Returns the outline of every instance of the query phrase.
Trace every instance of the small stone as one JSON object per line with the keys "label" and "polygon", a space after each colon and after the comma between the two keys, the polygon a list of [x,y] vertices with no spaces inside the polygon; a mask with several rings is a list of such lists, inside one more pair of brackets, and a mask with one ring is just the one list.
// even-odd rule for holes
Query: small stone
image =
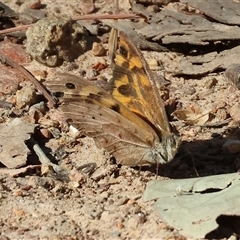
{"label": "small stone", "polygon": [[81,132],[77,129],[71,125],[69,127],[69,135],[74,139],[76,139],[80,136]]}
{"label": "small stone", "polygon": [[139,217],[136,215],[132,217],[128,220],[127,225],[128,227],[132,229],[136,229],[138,227],[139,223]]}
{"label": "small stone", "polygon": [[109,222],[110,219],[110,215],[108,211],[103,211],[101,215],[101,221],[105,222]]}
{"label": "small stone", "polygon": [[53,137],[52,136],[51,132],[47,129],[43,128],[44,129],[40,129],[40,132],[41,136],[45,138],[45,139],[49,139]]}
{"label": "small stone", "polygon": [[148,62],[149,66],[151,67],[155,67],[159,66],[159,62],[155,59],[150,59]]}
{"label": "small stone", "polygon": [[106,50],[102,44],[103,43],[100,43],[94,42],[92,46],[92,52],[94,56],[104,56],[106,54]]}
{"label": "small stone", "polygon": [[229,113],[231,117],[234,121],[239,122],[240,120],[240,104],[238,103],[236,104],[232,107],[229,109]]}
{"label": "small stone", "polygon": [[69,176],[70,180],[73,182],[80,184],[86,182],[86,176],[83,175],[82,172],[75,169],[74,169],[70,171]]}
{"label": "small stone", "polygon": [[239,90],[240,88],[240,65],[238,64],[231,64],[226,70],[224,74],[226,79],[230,82],[232,82]]}
{"label": "small stone", "polygon": [[94,10],[95,8],[93,0],[84,0],[81,5],[81,10],[82,10],[84,14],[91,14]]}
{"label": "small stone", "polygon": [[190,86],[184,86],[183,90],[185,94],[189,95],[193,95],[196,91],[196,89],[194,87]]}
{"label": "small stone", "polygon": [[33,3],[31,3],[29,7],[31,8],[29,9],[41,9],[42,5],[40,0],[38,0],[34,1]]}
{"label": "small stone", "polygon": [[16,106],[20,109],[21,109],[27,106],[30,106],[37,102],[37,95],[35,89],[32,87],[26,86],[16,92]]}
{"label": "small stone", "polygon": [[147,10],[150,12],[156,13],[160,11],[160,10],[159,6],[155,5],[151,5],[147,7]]}
{"label": "small stone", "polygon": [[230,153],[235,154],[240,152],[240,140],[233,140],[229,139],[231,140],[227,140],[225,144],[224,143],[223,148],[228,150]]}

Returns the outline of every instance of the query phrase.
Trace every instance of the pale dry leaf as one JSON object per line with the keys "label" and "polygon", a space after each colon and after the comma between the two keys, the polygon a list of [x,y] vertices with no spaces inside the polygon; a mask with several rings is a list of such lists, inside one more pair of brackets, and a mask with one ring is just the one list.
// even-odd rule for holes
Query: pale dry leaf
{"label": "pale dry leaf", "polygon": [[206,123],[209,119],[209,111],[199,106],[194,106],[194,109],[186,109],[176,110],[173,114],[177,119],[186,123],[186,124],[193,125],[202,125]]}
{"label": "pale dry leaf", "polygon": [[[149,182],[143,195],[144,201],[157,200],[154,204],[156,210],[161,216],[161,218],[174,228],[180,229],[180,233],[194,239],[205,238],[210,239],[206,237],[218,228],[218,219],[222,216],[236,216],[240,220],[240,204],[239,197],[240,177],[239,173],[233,173],[231,174],[225,174],[198,178],[169,180],[154,180]],[[234,226],[231,226],[234,230]]]}
{"label": "pale dry leaf", "polygon": [[27,156],[30,154],[30,150],[28,148],[25,143],[26,140],[30,139],[31,135],[34,131],[34,130],[37,125],[35,124],[31,124],[23,121],[19,118],[17,118],[9,122],[0,124],[0,162],[9,168],[17,168],[26,165],[27,160]]}

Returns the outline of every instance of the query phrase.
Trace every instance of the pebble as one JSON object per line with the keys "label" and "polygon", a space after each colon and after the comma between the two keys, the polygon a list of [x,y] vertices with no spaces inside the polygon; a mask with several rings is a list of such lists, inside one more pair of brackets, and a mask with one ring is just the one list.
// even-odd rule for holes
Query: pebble
{"label": "pebble", "polygon": [[240,122],[240,104],[238,103],[236,104],[229,109],[229,113],[231,117],[233,120],[238,122],[239,120]]}
{"label": "pebble", "polygon": [[101,221],[105,222],[109,222],[111,220],[110,215],[108,211],[103,211],[101,215]]}
{"label": "pebble", "polygon": [[128,220],[126,226],[127,224],[128,228],[136,229],[138,227],[139,223],[139,217],[136,215],[135,215]]}
{"label": "pebble", "polygon": [[84,0],[81,4],[81,10],[82,10],[84,14],[91,14],[95,9],[94,3],[93,0]]}
{"label": "pebble", "polygon": [[29,86],[26,86],[16,92],[16,106],[21,109],[27,106],[30,106],[37,102],[37,96],[36,92],[34,88]]}
{"label": "pebble", "polygon": [[196,93],[196,89],[194,87],[190,86],[184,86],[183,90],[185,94],[190,95],[194,95],[192,94]]}
{"label": "pebble", "polygon": [[159,66],[159,62],[155,59],[150,59],[148,62],[149,66],[151,67],[155,67]]}
{"label": "pebble", "polygon": [[43,128],[39,130],[41,131],[40,132],[41,136],[45,138],[45,139],[49,139],[52,138],[52,134],[51,133],[48,129]]}
{"label": "pebble", "polygon": [[42,5],[40,0],[38,0],[34,1],[33,3],[31,3],[29,7],[31,8],[29,9],[41,9]]}
{"label": "pebble", "polygon": [[149,5],[147,8],[148,11],[151,12],[156,13],[160,11],[160,8],[156,5]]}
{"label": "pebble", "polygon": [[231,82],[235,85],[236,85],[237,88],[240,89],[240,65],[238,64],[231,64],[226,70],[224,74],[226,79]]}
{"label": "pebble", "polygon": [[92,52],[94,56],[104,56],[106,54],[106,50],[102,44],[103,43],[100,43],[94,42],[92,46]]}

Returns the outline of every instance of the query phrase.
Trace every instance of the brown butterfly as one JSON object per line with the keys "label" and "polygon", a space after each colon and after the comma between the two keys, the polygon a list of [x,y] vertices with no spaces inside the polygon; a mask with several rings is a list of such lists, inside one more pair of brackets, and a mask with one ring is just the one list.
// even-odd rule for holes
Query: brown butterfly
{"label": "brown butterfly", "polygon": [[58,74],[57,79],[47,84],[50,91],[62,101],[60,108],[65,115],[66,119],[71,121],[72,125],[82,131],[88,136],[94,138],[97,147],[105,149],[116,158],[117,163],[131,166],[151,164],[161,164],[169,162],[174,158],[180,143],[179,137],[172,131],[168,120],[163,102],[158,91],[152,74],[141,52],[129,38],[126,34],[120,32],[119,36],[118,47],[113,67],[113,77],[109,84],[109,92],[85,79],[69,74]]}

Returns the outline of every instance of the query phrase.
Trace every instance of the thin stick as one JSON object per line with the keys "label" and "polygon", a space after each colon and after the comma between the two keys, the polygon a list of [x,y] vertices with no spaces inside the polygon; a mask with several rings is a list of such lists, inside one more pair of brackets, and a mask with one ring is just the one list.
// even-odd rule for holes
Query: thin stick
{"label": "thin stick", "polygon": [[38,156],[39,160],[42,164],[42,166],[46,165],[47,166],[52,166],[53,170],[60,176],[65,177],[63,178],[68,179],[68,170],[61,167],[56,164],[52,163],[43,151],[35,140],[31,138],[30,140],[32,145],[32,147],[37,156]]}
{"label": "thin stick", "polygon": [[[140,14],[113,14],[109,15],[103,14],[89,14],[91,15],[75,16],[72,19],[76,21],[80,20],[84,20],[107,19],[129,19],[140,18],[144,18],[144,16]],[[29,24],[27,25],[19,26],[2,30],[1,29],[0,34],[5,34],[13,32],[22,31],[27,29],[34,24]]]}
{"label": "thin stick", "polygon": [[10,65],[12,67],[18,70],[19,71],[31,81],[39,91],[41,91],[45,98],[48,100],[50,107],[52,107],[56,105],[56,103],[54,99],[52,97],[43,87],[37,79],[29,72],[23,67],[16,62],[1,53],[0,56],[0,61],[4,64]]}

